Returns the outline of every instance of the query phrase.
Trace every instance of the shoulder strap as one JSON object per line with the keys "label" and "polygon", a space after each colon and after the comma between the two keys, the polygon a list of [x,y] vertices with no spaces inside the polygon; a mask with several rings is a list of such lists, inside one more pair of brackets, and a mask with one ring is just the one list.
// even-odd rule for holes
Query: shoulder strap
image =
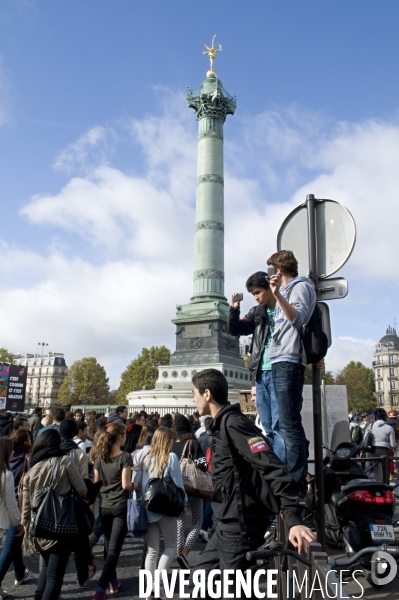
{"label": "shoulder strap", "polygon": [[187,440],[185,444],[181,455],[179,463],[180,462],[181,464],[181,462],[185,457],[187,447],[189,447],[189,453],[188,451],[189,457],[191,453],[192,454],[190,451],[191,451],[191,440]]}
{"label": "shoulder strap", "polygon": [[230,437],[228,434],[227,425],[227,421],[230,415],[229,413],[222,417],[220,427],[220,431],[223,444],[229,448],[231,452],[231,456],[233,461],[234,479],[236,498],[238,513],[238,518],[240,526],[241,531],[241,535],[246,536],[246,528],[244,520],[244,514],[241,494],[239,473],[236,465],[235,454],[235,448],[230,441]]}
{"label": "shoulder strap", "polygon": [[52,468],[50,477],[49,486],[52,490],[55,485],[57,478],[61,460],[62,460],[62,457],[57,457],[54,463]]}

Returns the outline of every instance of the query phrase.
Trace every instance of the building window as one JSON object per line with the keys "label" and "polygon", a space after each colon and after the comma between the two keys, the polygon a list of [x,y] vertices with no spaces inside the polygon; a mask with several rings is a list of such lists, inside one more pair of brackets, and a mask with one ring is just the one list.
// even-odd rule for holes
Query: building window
{"label": "building window", "polygon": [[397,397],[396,395],[392,395],[391,398],[391,405],[393,406],[397,406]]}
{"label": "building window", "polygon": [[389,364],[391,365],[396,363],[396,360],[393,359],[397,358],[392,355],[389,355]]}
{"label": "building window", "polygon": [[390,371],[390,376],[395,376],[395,369],[391,367],[390,366],[389,373]]}
{"label": "building window", "polygon": [[381,395],[379,395],[378,400],[379,406],[383,406],[383,396]]}
{"label": "building window", "polygon": [[390,383],[391,390],[392,389],[396,389],[396,382],[397,381],[393,380]]}
{"label": "building window", "polygon": [[377,386],[378,391],[381,391],[383,389],[382,382],[378,382],[377,384],[378,388]]}
{"label": "building window", "polygon": [[58,374],[58,368],[55,368],[54,371],[55,374]]}
{"label": "building window", "polygon": [[35,369],[33,367],[32,371],[32,375],[36,374],[35,373]]}
{"label": "building window", "polygon": [[381,369],[377,369],[377,377],[381,377]]}

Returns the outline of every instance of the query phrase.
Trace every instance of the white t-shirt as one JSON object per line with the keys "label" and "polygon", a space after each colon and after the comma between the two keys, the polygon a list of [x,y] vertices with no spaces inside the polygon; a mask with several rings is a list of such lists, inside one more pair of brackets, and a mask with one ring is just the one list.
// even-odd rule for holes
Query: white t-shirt
{"label": "white t-shirt", "polygon": [[74,437],[73,440],[84,453],[86,454],[86,450],[87,446],[86,445],[86,441],[81,440],[79,437]]}

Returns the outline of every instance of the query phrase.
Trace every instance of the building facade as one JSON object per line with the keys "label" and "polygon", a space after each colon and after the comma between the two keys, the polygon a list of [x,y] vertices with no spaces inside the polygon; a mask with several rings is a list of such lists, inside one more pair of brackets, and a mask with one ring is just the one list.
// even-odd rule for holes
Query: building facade
{"label": "building facade", "polygon": [[376,345],[376,350],[374,356],[373,366],[375,377],[377,404],[387,410],[394,410],[399,408],[399,379],[398,375],[399,365],[399,337],[396,332],[396,328],[388,327],[386,333]]}
{"label": "building facade", "polygon": [[44,408],[58,406],[58,397],[59,389],[68,372],[63,353],[47,352],[49,353],[43,356],[39,354],[14,355],[14,364],[28,366],[25,408],[30,408],[36,406],[43,406]]}

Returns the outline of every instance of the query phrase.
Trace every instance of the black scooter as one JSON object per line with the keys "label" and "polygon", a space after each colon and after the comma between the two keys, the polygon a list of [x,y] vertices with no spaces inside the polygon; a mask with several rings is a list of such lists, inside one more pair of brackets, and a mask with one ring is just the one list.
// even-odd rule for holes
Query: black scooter
{"label": "black scooter", "polygon": [[[329,546],[334,548],[343,547],[348,557],[352,556],[363,548],[367,547],[378,546],[382,544],[397,545],[393,524],[395,501],[394,488],[388,484],[371,480],[365,474],[360,462],[352,461],[363,449],[351,441],[349,425],[345,420],[334,425],[330,447],[324,461],[325,510],[326,516],[326,539]],[[370,567],[370,557],[365,556],[360,565],[365,569]],[[356,568],[360,566],[358,562]]]}

